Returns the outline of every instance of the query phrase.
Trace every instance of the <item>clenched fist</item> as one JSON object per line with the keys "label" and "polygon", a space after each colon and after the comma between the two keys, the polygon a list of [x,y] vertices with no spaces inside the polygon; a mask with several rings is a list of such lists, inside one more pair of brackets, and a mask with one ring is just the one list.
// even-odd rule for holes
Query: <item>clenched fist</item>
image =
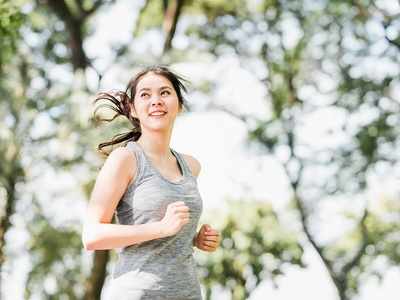
{"label": "clenched fist", "polygon": [[215,251],[219,245],[220,241],[220,239],[219,234],[217,230],[213,229],[207,224],[203,224],[201,228],[198,233],[194,239],[193,244],[198,248],[204,251],[211,252]]}
{"label": "clenched fist", "polygon": [[189,222],[190,213],[189,212],[189,207],[185,205],[184,201],[178,201],[172,203],[168,205],[164,218],[160,221],[161,227],[162,236],[167,237],[172,236],[179,232],[185,224]]}

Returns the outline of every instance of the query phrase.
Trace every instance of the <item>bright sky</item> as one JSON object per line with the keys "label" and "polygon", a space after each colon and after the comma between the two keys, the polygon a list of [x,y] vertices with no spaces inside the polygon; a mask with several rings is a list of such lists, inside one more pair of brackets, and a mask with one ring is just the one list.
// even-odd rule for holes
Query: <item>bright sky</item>
{"label": "bright sky", "polygon": [[[202,163],[202,171],[199,180],[200,192],[203,198],[205,210],[220,206],[221,200],[227,197],[239,198],[243,197],[270,200],[277,211],[283,213],[290,196],[290,192],[285,177],[278,163],[272,158],[266,155],[260,156],[250,155],[245,146],[246,129],[243,124],[225,113],[219,112],[198,112],[185,114],[177,119],[171,146],[181,152],[195,156]],[[247,114],[264,115],[269,112],[264,103],[265,92],[254,76],[242,68],[236,58],[227,56],[215,61],[208,62],[182,63],[173,66],[192,81],[205,79],[213,80],[220,86],[214,99],[206,99],[194,94],[191,101],[214,101]],[[278,280],[279,286],[276,290],[269,282],[262,283],[253,294],[251,300],[271,299],[278,300],[299,299],[320,300],[336,300],[334,289],[319,259],[310,247],[306,247],[305,260],[309,267],[305,269],[289,268],[285,276]],[[96,62],[100,70],[107,65],[110,52],[109,44],[129,39],[133,22],[137,10],[130,0],[122,0],[96,18],[96,33],[85,45],[90,57],[100,57]],[[382,283],[372,279],[362,285],[360,296],[355,300],[397,300],[399,292],[400,271],[393,268],[387,271]],[[321,207],[323,219],[330,221],[321,226],[321,230],[328,240],[342,233],[344,229],[341,220],[335,219],[333,213],[341,209],[340,203],[337,207]],[[5,300],[22,299],[20,285],[22,279],[19,272],[2,276]],[[104,87],[112,87],[119,88],[124,86],[128,77],[125,70],[119,66],[115,66],[107,74],[103,83]],[[324,127],[307,126],[305,121],[305,130],[310,141],[324,136]],[[326,111],[316,115],[310,115],[308,121],[312,124],[322,124],[321,120],[326,120],[327,115],[337,113],[336,121],[342,117],[339,112]],[[63,189],[73,189],[77,183],[71,177],[62,175]],[[146,46],[153,45],[159,41],[159,37],[154,32],[141,46],[146,52]],[[16,262],[19,270],[24,269],[29,264],[26,257]],[[393,190],[397,183],[389,180],[388,187]],[[82,213],[83,205],[77,204],[76,210]],[[52,178],[55,174],[47,174],[43,179]],[[378,186],[379,177],[371,181]],[[371,193],[379,193],[379,189],[375,188]],[[217,300],[225,299],[222,293]],[[331,124],[325,126],[336,126],[337,122]],[[22,237],[19,241],[23,240],[28,237]]]}

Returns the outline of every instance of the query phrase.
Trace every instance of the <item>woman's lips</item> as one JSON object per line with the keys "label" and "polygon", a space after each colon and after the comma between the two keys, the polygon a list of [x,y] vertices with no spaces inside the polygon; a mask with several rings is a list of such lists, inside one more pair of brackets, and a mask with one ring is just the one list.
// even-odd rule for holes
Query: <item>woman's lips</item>
{"label": "woman's lips", "polygon": [[162,114],[156,113],[149,114],[150,117],[154,118],[159,119],[163,117],[168,113],[164,112]]}
{"label": "woman's lips", "polygon": [[149,114],[151,116],[162,116],[166,114],[166,112],[164,111],[156,111]]}

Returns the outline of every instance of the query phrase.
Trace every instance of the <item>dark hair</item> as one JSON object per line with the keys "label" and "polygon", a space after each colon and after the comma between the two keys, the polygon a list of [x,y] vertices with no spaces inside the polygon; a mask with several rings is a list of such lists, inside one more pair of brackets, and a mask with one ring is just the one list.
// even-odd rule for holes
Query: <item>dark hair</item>
{"label": "dark hair", "polygon": [[[181,91],[187,92],[187,88],[183,85],[189,81],[171,71],[167,66],[154,65],[156,66],[149,66],[138,73],[129,81],[125,91],[107,92],[102,92],[97,95],[94,101],[94,104],[102,99],[112,103],[104,103],[96,107],[94,111],[94,119],[98,122],[105,121],[110,122],[120,116],[125,116],[133,126],[131,131],[119,134],[113,137],[111,141],[100,143],[97,148],[100,152],[104,153],[102,148],[124,142],[135,141],[139,139],[141,135],[141,129],[139,119],[132,117],[130,110],[130,104],[133,104],[137,85],[143,76],[149,73],[153,73],[164,77],[170,81],[178,97],[179,105],[181,108],[186,106],[186,102]],[[110,118],[102,118],[97,116],[96,113],[101,107],[106,107],[116,112],[116,114]]]}

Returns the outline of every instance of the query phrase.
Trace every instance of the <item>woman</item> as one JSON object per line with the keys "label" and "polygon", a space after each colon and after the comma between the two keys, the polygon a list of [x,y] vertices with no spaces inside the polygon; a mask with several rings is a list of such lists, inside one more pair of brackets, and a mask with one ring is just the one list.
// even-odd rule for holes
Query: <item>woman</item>
{"label": "woman", "polygon": [[[194,157],[176,152],[169,146],[175,119],[182,110],[184,103],[182,92],[186,90],[182,79],[165,67],[155,66],[146,69],[135,76],[128,85],[126,92],[108,93],[101,93],[95,101],[103,100],[110,101],[113,105],[105,104],[118,113],[114,116],[123,115],[128,118],[134,127],[131,132],[120,135],[112,141],[98,145],[100,150],[104,147],[126,141],[124,146],[116,148],[108,156],[97,178],[88,207],[82,237],[85,248],[91,250],[121,248],[106,299],[169,299],[173,300],[201,299],[201,293],[193,258],[193,246],[208,252],[215,251],[219,244],[219,232],[205,224],[196,232],[202,209],[202,202],[197,186],[196,179],[200,171],[200,164]],[[110,224],[115,211],[119,224]]]}

